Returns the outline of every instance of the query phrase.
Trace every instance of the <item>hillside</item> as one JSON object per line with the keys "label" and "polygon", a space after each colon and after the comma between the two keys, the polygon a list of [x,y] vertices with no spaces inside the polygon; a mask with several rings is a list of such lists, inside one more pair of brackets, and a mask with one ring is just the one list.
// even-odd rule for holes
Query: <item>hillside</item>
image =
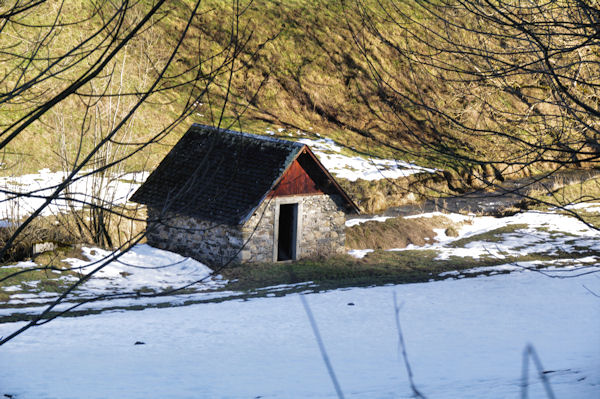
{"label": "hillside", "polygon": [[[449,186],[479,185],[485,180],[500,180],[554,167],[552,161],[580,164],[575,152],[556,150],[565,147],[581,150],[583,139],[573,136],[577,126],[572,121],[558,120],[552,100],[538,106],[554,117],[530,111],[532,98],[553,98],[552,87],[538,74],[513,73],[507,80],[473,80],[467,72],[471,58],[442,50],[435,59],[429,54],[439,46],[433,33],[445,31],[445,23],[417,5],[400,5],[372,0],[363,1],[364,9],[335,0],[282,2],[262,0],[237,5],[225,0],[203,1],[189,27],[185,27],[192,9],[182,5],[161,8],[104,68],[100,73],[26,127],[14,140],[4,143],[4,175],[15,175],[48,167],[53,170],[70,169],[123,120],[119,132],[87,161],[87,169],[121,161],[125,171],[152,169],[191,123],[219,124],[235,129],[264,134],[266,129],[286,128],[285,137],[294,136],[297,131],[321,134],[364,155],[385,156],[454,172],[444,176]],[[86,3],[70,4],[59,10],[50,4],[15,18],[1,32],[5,56],[0,62],[5,73],[0,88],[8,98],[0,108],[0,125],[6,129],[4,137],[34,108],[47,105],[65,86],[78,81],[124,39],[107,31],[87,42],[77,40],[102,27],[113,29],[114,21],[106,21],[111,12],[122,18],[123,34],[131,32],[153,3],[141,1],[126,11],[95,9]],[[47,68],[46,79],[16,94],[13,89],[57,58],[66,66]],[[447,15],[466,26],[482,26],[478,15],[454,9]],[[461,46],[481,47],[481,37],[474,28],[472,35],[460,36]],[[485,50],[504,57],[500,51],[507,43],[490,38]],[[513,65],[527,58],[515,50],[523,44],[516,35]],[[547,136],[548,129],[563,125],[559,138]],[[490,32],[497,35],[499,27],[492,25]],[[60,29],[52,29],[57,19],[61,21]],[[185,39],[178,45],[178,38],[185,31]]]}

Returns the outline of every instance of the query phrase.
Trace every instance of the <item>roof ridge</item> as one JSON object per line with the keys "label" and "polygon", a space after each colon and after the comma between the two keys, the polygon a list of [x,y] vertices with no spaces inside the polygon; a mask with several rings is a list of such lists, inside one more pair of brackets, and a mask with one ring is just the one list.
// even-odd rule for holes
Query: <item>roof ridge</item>
{"label": "roof ridge", "polygon": [[282,144],[289,145],[300,148],[306,146],[306,144],[294,141],[281,139],[262,135],[249,133],[221,128],[216,127],[197,123],[193,123],[191,128],[195,129],[204,130],[208,130],[216,132],[220,132],[234,135],[249,138],[277,143]]}

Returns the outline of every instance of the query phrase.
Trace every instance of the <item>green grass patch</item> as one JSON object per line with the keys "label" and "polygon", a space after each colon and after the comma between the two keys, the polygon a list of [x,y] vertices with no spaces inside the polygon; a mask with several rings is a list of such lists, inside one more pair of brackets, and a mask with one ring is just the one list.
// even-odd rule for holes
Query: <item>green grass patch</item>
{"label": "green grass patch", "polygon": [[[477,259],[453,257],[444,261],[435,258],[440,254],[433,250],[419,250],[391,251],[377,250],[362,259],[356,259],[349,256],[342,256],[326,259],[302,260],[290,263],[268,263],[234,266],[222,272],[223,277],[232,281],[223,289],[244,291],[284,284],[295,284],[312,281],[315,285],[312,289],[319,290],[355,286],[371,286],[389,284],[396,284],[426,282],[432,279],[440,279],[439,274],[445,272],[484,266],[490,266],[507,263],[506,259],[490,258]],[[514,261],[514,257],[507,261]]]}
{"label": "green grass patch", "polygon": [[[488,267],[521,262],[541,261],[540,267],[544,267],[543,262],[553,262],[559,259],[572,259],[574,254],[560,251],[552,254],[530,254],[519,256],[506,256],[502,257],[484,256],[476,258],[451,256],[447,259],[437,259],[439,252],[435,250],[411,250],[395,251],[377,250],[360,259],[356,259],[349,256],[342,256],[326,259],[313,259],[287,263],[266,263],[234,266],[223,271],[222,275],[231,281],[223,290],[245,291],[249,292],[266,287],[313,282],[311,285],[300,285],[296,287],[286,287],[277,290],[276,295],[283,295],[290,292],[309,290],[319,291],[338,288],[426,282],[447,278],[448,276],[440,277],[440,273],[483,267]],[[579,256],[599,255],[588,248],[576,254]],[[485,271],[480,273],[469,273],[468,277],[480,274],[498,273],[498,271]],[[263,297],[268,290],[261,293]]]}
{"label": "green grass patch", "polygon": [[[65,290],[71,283],[62,277],[69,276],[77,277],[80,275],[75,271],[69,270],[72,266],[63,260],[70,258],[78,258],[83,259],[82,251],[78,248],[67,246],[61,246],[50,252],[46,252],[35,257],[36,266],[30,267],[22,267],[14,266],[9,263],[0,268],[0,288],[0,302],[5,302],[9,300],[11,295],[22,293],[61,292]],[[14,291],[6,292],[5,287],[19,287]]]}
{"label": "green grass patch", "polygon": [[[50,269],[49,265],[47,269],[39,270],[30,270],[18,267],[6,267],[0,268],[0,279],[7,279],[0,282],[0,302],[5,302],[9,300],[11,295],[23,293],[56,292],[61,292],[71,284],[60,277],[73,276],[77,274],[70,271]],[[14,286],[19,287],[18,290],[7,292],[4,288]]]}
{"label": "green grass patch", "polygon": [[[591,178],[582,182],[578,182],[569,184],[561,181],[556,182],[554,186],[546,189],[540,189],[534,190],[528,194],[537,202],[529,207],[533,209],[544,210],[554,207],[562,207],[573,204],[580,204],[600,202],[600,178]],[[566,215],[575,213],[588,223],[592,224],[593,226],[600,227],[600,212],[591,212],[584,209],[577,209],[570,211],[565,211]]]}
{"label": "green grass patch", "polygon": [[557,206],[563,206],[568,204],[577,203],[596,202],[600,197],[600,178],[592,178],[581,182],[570,183],[562,181],[555,182],[554,186],[544,189],[539,189],[531,192],[530,195],[536,199],[547,202],[552,205]]}
{"label": "green grass patch", "polygon": [[[558,207],[564,207],[568,205],[576,204],[595,203],[600,202],[600,178],[591,178],[581,182],[570,183],[562,181],[558,181],[551,187],[531,191],[529,195],[534,198],[533,204],[527,206],[531,209],[546,211],[551,208]],[[585,209],[568,209],[560,212],[566,215],[577,217],[586,223],[596,228],[600,228],[600,212],[593,211],[589,211]]]}

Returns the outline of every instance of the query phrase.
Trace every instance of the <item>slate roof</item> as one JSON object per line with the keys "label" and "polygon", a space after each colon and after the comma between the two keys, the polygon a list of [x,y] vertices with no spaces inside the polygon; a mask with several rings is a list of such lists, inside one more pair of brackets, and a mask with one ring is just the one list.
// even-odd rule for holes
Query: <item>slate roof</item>
{"label": "slate roof", "polygon": [[[181,139],[173,148],[141,187],[132,195],[132,201],[163,210],[225,224],[241,224],[246,221],[278,182],[285,171],[306,147],[304,144],[262,136],[221,129],[197,124],[193,124]],[[358,211],[356,206],[315,157],[317,163],[342,197],[346,200],[348,208]]]}

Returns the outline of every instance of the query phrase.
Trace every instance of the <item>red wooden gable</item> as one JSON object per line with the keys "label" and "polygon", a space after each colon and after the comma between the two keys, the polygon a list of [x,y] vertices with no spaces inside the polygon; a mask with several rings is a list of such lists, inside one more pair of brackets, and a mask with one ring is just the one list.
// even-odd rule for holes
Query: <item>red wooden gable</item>
{"label": "red wooden gable", "polygon": [[278,185],[273,189],[269,195],[270,197],[275,196],[297,195],[306,194],[322,194],[324,191],[319,190],[315,181],[311,178],[300,164],[296,158],[282,177]]}

